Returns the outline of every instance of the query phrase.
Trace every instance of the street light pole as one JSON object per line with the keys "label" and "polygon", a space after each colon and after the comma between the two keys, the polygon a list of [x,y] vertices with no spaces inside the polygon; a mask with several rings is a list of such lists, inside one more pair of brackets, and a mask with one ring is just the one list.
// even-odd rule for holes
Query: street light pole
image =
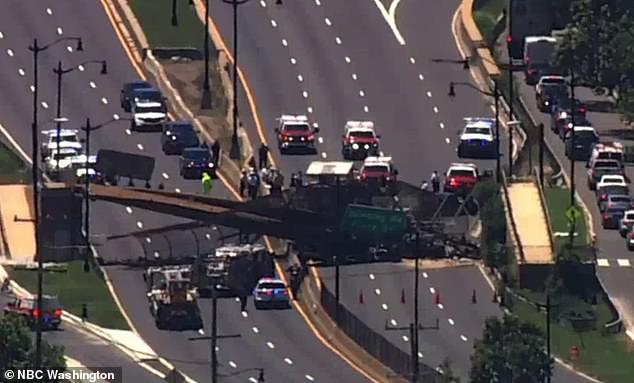
{"label": "street light pole", "polygon": [[[513,32],[513,0],[509,0],[509,10],[507,13],[509,22],[508,23],[507,47],[508,49],[509,63],[512,64],[513,60],[512,58]],[[508,69],[509,83],[509,119],[514,120],[514,108],[513,95],[514,91],[513,82],[513,70],[512,65],[509,65]],[[508,158],[509,170],[508,169],[509,178],[513,173],[513,160],[512,156],[513,142],[513,129],[511,125],[509,128]]]}
{"label": "street light pole", "polygon": [[204,75],[203,90],[201,102],[201,109],[212,109],[212,98],[210,89],[209,72],[209,0],[205,0],[205,19],[204,44]]}
{"label": "street light pole", "polygon": [[[73,72],[77,68],[87,64],[98,63],[102,65],[101,74],[107,74],[107,65],[105,60],[96,60],[86,61],[68,69],[63,69],[61,59],[56,68],[53,68],[53,72],[56,74],[57,80],[57,111],[56,116],[59,120],[61,116],[62,100],[62,79],[63,75]],[[61,133],[61,123],[58,121],[56,128],[56,175],[59,176],[60,149]]]}
{"label": "street light pole", "polygon": [[90,118],[86,118],[86,149],[85,172],[84,176],[85,178],[85,204],[84,223],[85,237],[86,253],[84,263],[84,271],[87,272],[89,271],[89,254],[91,254],[90,232],[90,228],[89,224],[90,220],[90,210],[89,189],[90,185],[89,164],[89,159],[91,151],[90,144],[91,143],[90,138],[92,129],[90,123]]}
{"label": "street light pole", "polygon": [[500,160],[501,162],[500,147],[499,120],[499,99],[500,97],[497,80],[494,80],[494,88],[495,110],[495,132],[496,138],[495,136],[496,142],[496,180],[499,184],[501,180],[501,167]]}
{"label": "street light pole", "polygon": [[211,340],[210,344],[211,346],[211,383],[218,383],[217,362],[217,354],[216,350],[217,344],[217,295],[215,286],[212,291],[212,307]]}
{"label": "street light pole", "polygon": [[570,165],[570,206],[575,206],[575,139],[576,134],[575,133],[575,115],[576,111],[575,100],[575,77],[574,72],[572,69],[570,72],[571,79],[569,84],[571,93],[571,118],[570,118],[572,126],[570,140],[571,138]]}
{"label": "street light pole", "polygon": [[33,83],[34,89],[32,103],[33,108],[32,113],[32,171],[33,193],[34,223],[35,245],[35,256],[38,262],[37,281],[37,310],[36,335],[35,346],[36,350],[35,361],[35,368],[41,368],[42,349],[41,347],[42,335],[42,327],[43,323],[42,312],[43,269],[43,263],[40,251],[40,222],[39,218],[40,212],[39,180],[40,176],[39,172],[38,147],[38,96],[39,78],[38,73],[39,53],[62,41],[69,40],[73,40],[77,41],[77,51],[83,51],[81,38],[73,37],[65,37],[56,40],[49,44],[44,46],[39,46],[37,38],[34,38],[32,44],[27,48],[33,53]]}
{"label": "street light pole", "polygon": [[232,5],[233,9],[233,89],[233,124],[232,145],[230,151],[230,158],[235,159],[240,159],[240,145],[238,137],[238,79],[239,81],[238,67],[238,6],[244,4],[250,0],[221,0],[224,2]]}
{"label": "street light pole", "polygon": [[419,365],[418,361],[419,343],[419,334],[418,330],[419,322],[419,307],[418,303],[419,291],[419,240],[420,234],[417,232],[415,243],[415,259],[414,292],[414,322],[412,338],[413,347],[414,347],[412,354],[413,368],[413,375],[412,382],[417,383],[419,375]]}

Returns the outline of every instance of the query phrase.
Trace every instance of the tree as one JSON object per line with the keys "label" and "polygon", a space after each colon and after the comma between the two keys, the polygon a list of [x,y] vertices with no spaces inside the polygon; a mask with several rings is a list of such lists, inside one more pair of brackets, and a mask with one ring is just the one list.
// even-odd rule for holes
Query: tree
{"label": "tree", "polygon": [[[35,360],[35,349],[31,333],[29,328],[23,319],[12,315],[8,315],[0,319],[0,351],[0,371],[4,371],[10,369],[24,369],[33,368]],[[44,341],[42,343],[42,365],[44,369],[58,369],[65,370],[66,366],[62,347],[51,345]],[[0,377],[0,382],[4,382],[4,377]]]}
{"label": "tree", "polygon": [[438,367],[442,370],[442,375],[440,378],[439,383],[460,383],[460,378],[455,375],[452,368],[452,362],[449,358],[445,358]]}
{"label": "tree", "polygon": [[599,89],[605,89],[616,98],[619,109],[624,115],[626,120],[630,121],[634,120],[634,110],[633,106],[634,94],[634,30],[634,10],[631,0],[573,0],[571,6],[571,18],[557,53],[557,62],[563,68],[576,74],[581,84]]}
{"label": "tree", "polygon": [[471,358],[471,365],[470,378],[472,383],[541,383],[552,370],[553,360],[549,361],[544,349],[545,339],[543,332],[535,325],[520,322],[517,318],[507,315],[502,319],[493,317],[486,320],[482,339],[475,340],[474,352]]}

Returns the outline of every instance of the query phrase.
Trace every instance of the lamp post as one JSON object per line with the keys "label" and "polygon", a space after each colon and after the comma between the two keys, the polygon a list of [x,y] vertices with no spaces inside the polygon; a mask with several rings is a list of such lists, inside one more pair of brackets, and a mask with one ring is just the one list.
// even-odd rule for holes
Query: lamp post
{"label": "lamp post", "polygon": [[[34,224],[35,238],[35,255],[38,261],[37,304],[38,313],[42,313],[42,271],[43,263],[39,253],[39,245],[40,241],[39,230],[39,216],[40,212],[39,203],[39,177],[40,179],[38,160],[38,89],[39,84],[38,73],[38,62],[39,54],[52,46],[64,41],[72,40],[77,42],[77,51],[83,51],[82,40],[78,37],[63,37],[43,46],[39,45],[38,40],[34,38],[32,44],[27,48],[32,52],[33,62],[33,83],[34,89],[33,93],[32,138],[32,171],[33,193]],[[41,356],[42,351],[41,347],[42,333],[42,315],[38,315],[36,327],[36,345],[35,368],[41,367]]]}
{"label": "lamp post", "polygon": [[231,4],[233,8],[233,88],[233,126],[232,145],[230,151],[230,158],[235,159],[240,159],[240,145],[238,137],[238,91],[237,87],[238,81],[238,6],[246,3],[250,0],[222,0],[224,3]]}
{"label": "lamp post", "polygon": [[415,254],[414,285],[413,283],[414,295],[414,319],[407,327],[392,327],[386,320],[385,329],[388,330],[407,330],[410,332],[411,348],[411,362],[412,366],[411,383],[418,383],[420,374],[419,369],[419,331],[424,330],[439,329],[439,319],[437,318],[434,326],[422,326],[419,322],[419,309],[418,305],[419,295],[419,251],[420,231],[415,234],[415,246],[414,250]]}
{"label": "lamp post", "polygon": [[212,109],[212,98],[210,89],[209,74],[209,0],[205,0],[205,14],[204,41],[204,74],[203,89],[201,101],[201,109]]}
{"label": "lamp post", "polygon": [[[211,336],[191,337],[187,339],[194,341],[203,340],[210,340],[211,364],[211,383],[218,383],[218,365],[216,347],[218,339],[231,338],[238,338],[242,336],[240,334],[218,335],[217,332],[218,328],[217,313],[217,302],[218,298],[217,290],[217,286],[213,286],[211,293],[212,302],[211,311]],[[261,372],[260,376],[263,380],[263,369],[259,369]],[[246,370],[240,372],[246,372]]]}
{"label": "lamp post", "polygon": [[[531,301],[537,308],[538,310],[545,309],[546,313],[546,350],[548,359],[548,363],[550,363],[551,357],[551,309],[558,307],[560,305],[555,305],[551,304],[550,292],[547,291],[546,296],[546,303],[544,304],[539,303]],[[551,373],[549,368],[547,375],[547,383],[551,383]]]}
{"label": "lamp post", "polygon": [[91,132],[99,129],[109,124],[120,120],[119,115],[115,114],[112,119],[97,125],[91,125],[90,118],[86,118],[85,126],[80,128],[86,133],[85,150],[84,175],[84,196],[85,202],[84,223],[86,254],[83,267],[85,272],[90,271],[89,260],[89,254],[91,254],[90,231],[90,201],[89,197],[90,179],[90,172],[91,140]]}
{"label": "lamp post", "polygon": [[494,97],[495,101],[495,118],[496,162],[496,181],[499,183],[501,180],[501,170],[500,159],[501,155],[500,150],[500,143],[499,120],[499,101],[500,95],[497,81],[494,81],[494,93],[484,91],[467,82],[450,82],[449,91],[448,93],[449,97],[455,97],[455,86],[458,85],[469,87],[479,92],[484,95]]}
{"label": "lamp post", "polygon": [[[56,104],[57,102],[56,116],[57,118],[61,117],[62,99],[62,79],[63,75],[73,72],[77,69],[83,72],[84,68],[84,65],[93,64],[101,64],[100,74],[104,75],[107,74],[107,64],[105,60],[91,60],[83,62],[74,67],[63,69],[62,62],[60,59],[56,68],[53,68],[53,72],[57,75],[57,97]],[[56,166],[55,168],[57,177],[59,175],[59,171],[61,130],[61,126],[58,122],[56,129]]]}

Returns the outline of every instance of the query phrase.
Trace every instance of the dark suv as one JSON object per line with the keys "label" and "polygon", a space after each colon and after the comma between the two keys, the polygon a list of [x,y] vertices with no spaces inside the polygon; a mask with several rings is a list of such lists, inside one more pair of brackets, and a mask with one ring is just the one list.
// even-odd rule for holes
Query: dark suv
{"label": "dark suv", "polygon": [[209,150],[206,148],[184,148],[179,159],[180,175],[186,179],[201,179],[202,173],[207,172],[211,177],[215,177],[217,164]]}
{"label": "dark suv", "polygon": [[[33,329],[37,326],[38,317],[40,314],[37,307],[37,297],[16,297],[7,304],[4,309],[4,315],[15,315],[24,318],[29,326]],[[42,298],[42,310],[43,314],[42,318],[43,328],[55,330],[60,326],[61,322],[62,308],[57,298],[57,297],[43,295]]]}
{"label": "dark suv", "polygon": [[142,89],[151,89],[152,85],[146,81],[132,81],[134,82],[125,83],[120,93],[120,102],[121,106],[124,111],[129,113],[131,110],[131,102],[133,101],[135,92]]}
{"label": "dark suv", "polygon": [[175,122],[170,122],[164,125],[161,137],[161,144],[163,152],[168,155],[180,155],[185,148],[195,148],[200,146],[200,142],[191,122],[187,121],[173,121]]}

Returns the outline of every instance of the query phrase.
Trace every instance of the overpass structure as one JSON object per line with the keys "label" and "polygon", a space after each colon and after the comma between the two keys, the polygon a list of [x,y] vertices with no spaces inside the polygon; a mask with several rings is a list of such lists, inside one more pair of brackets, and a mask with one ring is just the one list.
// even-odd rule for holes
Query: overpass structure
{"label": "overpass structure", "polygon": [[[193,220],[203,223],[235,228],[248,232],[295,240],[322,240],[333,231],[335,223],[332,217],[311,211],[288,207],[284,198],[268,196],[257,200],[244,202],[216,198],[195,194],[190,194],[130,187],[110,186],[91,184],[90,189],[90,199],[110,202]],[[84,196],[85,186],[77,184],[50,183],[45,186],[50,190],[67,190],[75,196]]]}

